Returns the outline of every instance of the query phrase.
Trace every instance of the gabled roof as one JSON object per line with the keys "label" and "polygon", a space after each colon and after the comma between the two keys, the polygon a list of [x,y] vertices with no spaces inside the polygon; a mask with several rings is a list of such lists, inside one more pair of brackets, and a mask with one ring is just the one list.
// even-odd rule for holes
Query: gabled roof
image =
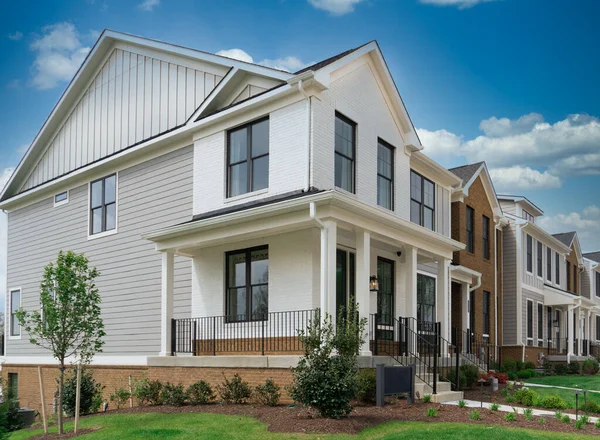
{"label": "gabled roof", "polygon": [[595,262],[600,263],[600,251],[595,251],[597,252],[591,252],[583,254],[584,257]]}
{"label": "gabled roof", "polygon": [[571,232],[552,234],[553,236],[567,246],[570,247],[576,235],[576,231],[571,231]]}
{"label": "gabled roof", "polygon": [[448,169],[453,173],[459,177],[463,180],[463,186],[473,178],[475,174],[479,172],[482,165],[486,162],[479,162],[472,164],[470,164]]}
{"label": "gabled roof", "polygon": [[481,176],[482,183],[490,204],[496,216],[500,217],[502,212],[491,177],[487,168],[487,164],[483,161],[472,164],[469,164],[449,169],[450,171],[462,180],[462,185],[457,191],[457,200],[462,201],[462,196],[464,195],[468,196],[470,187],[477,178],[477,177]]}
{"label": "gabled roof", "polygon": [[327,66],[340,59],[359,49],[369,43],[365,44],[352,49],[347,50],[343,52],[321,61],[297,71],[293,74],[297,75],[303,73],[307,71],[315,71]]}
{"label": "gabled roof", "polygon": [[532,202],[525,196],[513,195],[497,194],[498,200],[507,200],[512,201],[516,203],[521,202],[529,206],[529,208],[533,210],[539,217],[545,213],[539,207]]}

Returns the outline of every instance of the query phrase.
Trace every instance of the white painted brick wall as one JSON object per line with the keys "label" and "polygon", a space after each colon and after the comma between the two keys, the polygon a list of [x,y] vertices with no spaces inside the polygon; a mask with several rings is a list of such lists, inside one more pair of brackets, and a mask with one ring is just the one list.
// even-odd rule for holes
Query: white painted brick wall
{"label": "white painted brick wall", "polygon": [[254,200],[304,189],[308,172],[306,168],[308,152],[307,147],[308,141],[307,106],[304,100],[276,110],[270,113],[269,178],[269,186],[267,191],[263,191],[227,200],[226,195],[226,131],[216,133],[196,141],[194,147],[194,215],[228,207]]}

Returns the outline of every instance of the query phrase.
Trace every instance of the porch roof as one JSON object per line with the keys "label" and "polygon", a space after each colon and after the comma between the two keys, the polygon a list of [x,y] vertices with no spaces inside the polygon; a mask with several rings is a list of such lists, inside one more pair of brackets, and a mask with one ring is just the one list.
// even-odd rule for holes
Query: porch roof
{"label": "porch roof", "polygon": [[582,298],[547,284],[544,284],[544,304],[548,306],[572,305],[576,305],[579,301]]}
{"label": "porch roof", "polygon": [[452,252],[462,250],[466,245],[448,237],[415,224],[384,209],[366,204],[349,195],[333,190],[318,192],[309,192],[304,195],[289,198],[205,218],[200,218],[194,221],[176,225],[151,232],[141,237],[155,243],[157,251],[167,251],[189,256],[194,255],[194,250],[228,242],[232,242],[309,228],[317,226],[317,222],[310,215],[310,204],[314,203],[317,208],[316,219],[336,221],[342,229],[370,231],[375,239],[381,238],[412,246],[427,253],[452,259]]}
{"label": "porch roof", "polygon": [[474,270],[461,265],[451,265],[450,270],[452,280],[465,283],[472,285],[476,284],[478,279],[480,279],[482,275],[481,273]]}

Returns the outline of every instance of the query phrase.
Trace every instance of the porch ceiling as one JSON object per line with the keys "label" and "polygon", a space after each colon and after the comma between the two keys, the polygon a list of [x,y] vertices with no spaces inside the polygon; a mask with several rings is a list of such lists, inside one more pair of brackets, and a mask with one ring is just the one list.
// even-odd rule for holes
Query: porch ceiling
{"label": "porch ceiling", "polygon": [[580,299],[580,297],[571,294],[557,289],[547,285],[544,285],[544,304],[548,306],[574,305],[578,303]]}

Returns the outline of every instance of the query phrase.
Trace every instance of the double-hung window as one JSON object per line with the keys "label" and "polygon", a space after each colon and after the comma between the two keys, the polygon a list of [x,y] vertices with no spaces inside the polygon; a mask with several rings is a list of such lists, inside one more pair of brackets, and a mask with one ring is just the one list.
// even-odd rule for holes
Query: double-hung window
{"label": "double-hung window", "polygon": [[483,291],[483,332],[484,336],[488,336],[489,338],[490,332],[490,292],[487,291]]}
{"label": "double-hung window", "polygon": [[466,210],[466,247],[468,252],[474,253],[475,247],[474,221],[474,209],[467,205]]}
{"label": "double-hung window", "polygon": [[17,289],[11,290],[9,294],[10,296],[10,336],[17,336],[17,337],[21,335],[21,327],[19,321],[16,316],[16,312],[21,306],[21,291]]}
{"label": "double-hung window", "polygon": [[555,280],[556,284],[560,284],[560,257],[557,251],[555,254]]}
{"label": "double-hung window", "polygon": [[226,253],[226,318],[227,322],[267,320],[268,315],[268,286],[269,270],[268,247],[264,246],[234,251]]}
{"label": "double-hung window", "polygon": [[537,327],[538,339],[538,346],[542,347],[543,345],[543,307],[542,303],[537,303],[537,323],[538,329]]}
{"label": "double-hung window", "polygon": [[269,183],[269,118],[265,118],[228,131],[227,161],[228,165],[228,187],[227,191],[228,197],[233,197],[267,188]]}
{"label": "double-hung window", "polygon": [[335,119],[335,186],[352,193],[355,193],[355,166],[356,144],[356,123],[336,112]]}
{"label": "double-hung window", "polygon": [[569,261],[567,261],[566,268],[566,277],[567,289],[568,291],[572,290],[571,285],[571,265]]}
{"label": "double-hung window", "polygon": [[547,280],[551,282],[552,280],[552,251],[550,247],[546,247],[546,263],[547,267],[546,270],[546,274]]}
{"label": "double-hung window", "polygon": [[576,295],[578,292],[578,266],[575,264],[573,264],[573,291]]}
{"label": "double-hung window", "polygon": [[435,230],[435,184],[418,173],[411,170],[411,221],[427,228],[431,230]]}
{"label": "double-hung window", "polygon": [[90,185],[90,235],[98,234],[116,229],[117,203],[116,196],[117,178],[116,174],[115,174],[93,181]]}
{"label": "double-hung window", "polygon": [[490,218],[484,215],[482,217],[482,239],[483,255],[485,259],[490,260]]}
{"label": "double-hung window", "polygon": [[595,272],[595,295],[598,297],[600,297],[600,272]]}
{"label": "double-hung window", "polygon": [[394,167],[394,148],[379,138],[378,143],[378,153],[377,176],[377,195],[378,205],[390,210],[393,210],[394,187],[394,175],[393,171]]}
{"label": "double-hung window", "polygon": [[529,300],[527,300],[527,345],[533,345],[533,301]]}
{"label": "double-hung window", "polygon": [[596,340],[599,341],[600,341],[600,315],[597,315],[596,318]]}
{"label": "double-hung window", "polygon": [[537,256],[536,254],[537,262],[537,273],[538,277],[542,278],[543,276],[543,246],[541,242],[537,240]]}
{"label": "double-hung window", "polygon": [[526,264],[527,272],[532,273],[533,271],[533,240],[531,236],[527,234],[526,238],[527,244],[527,257]]}

